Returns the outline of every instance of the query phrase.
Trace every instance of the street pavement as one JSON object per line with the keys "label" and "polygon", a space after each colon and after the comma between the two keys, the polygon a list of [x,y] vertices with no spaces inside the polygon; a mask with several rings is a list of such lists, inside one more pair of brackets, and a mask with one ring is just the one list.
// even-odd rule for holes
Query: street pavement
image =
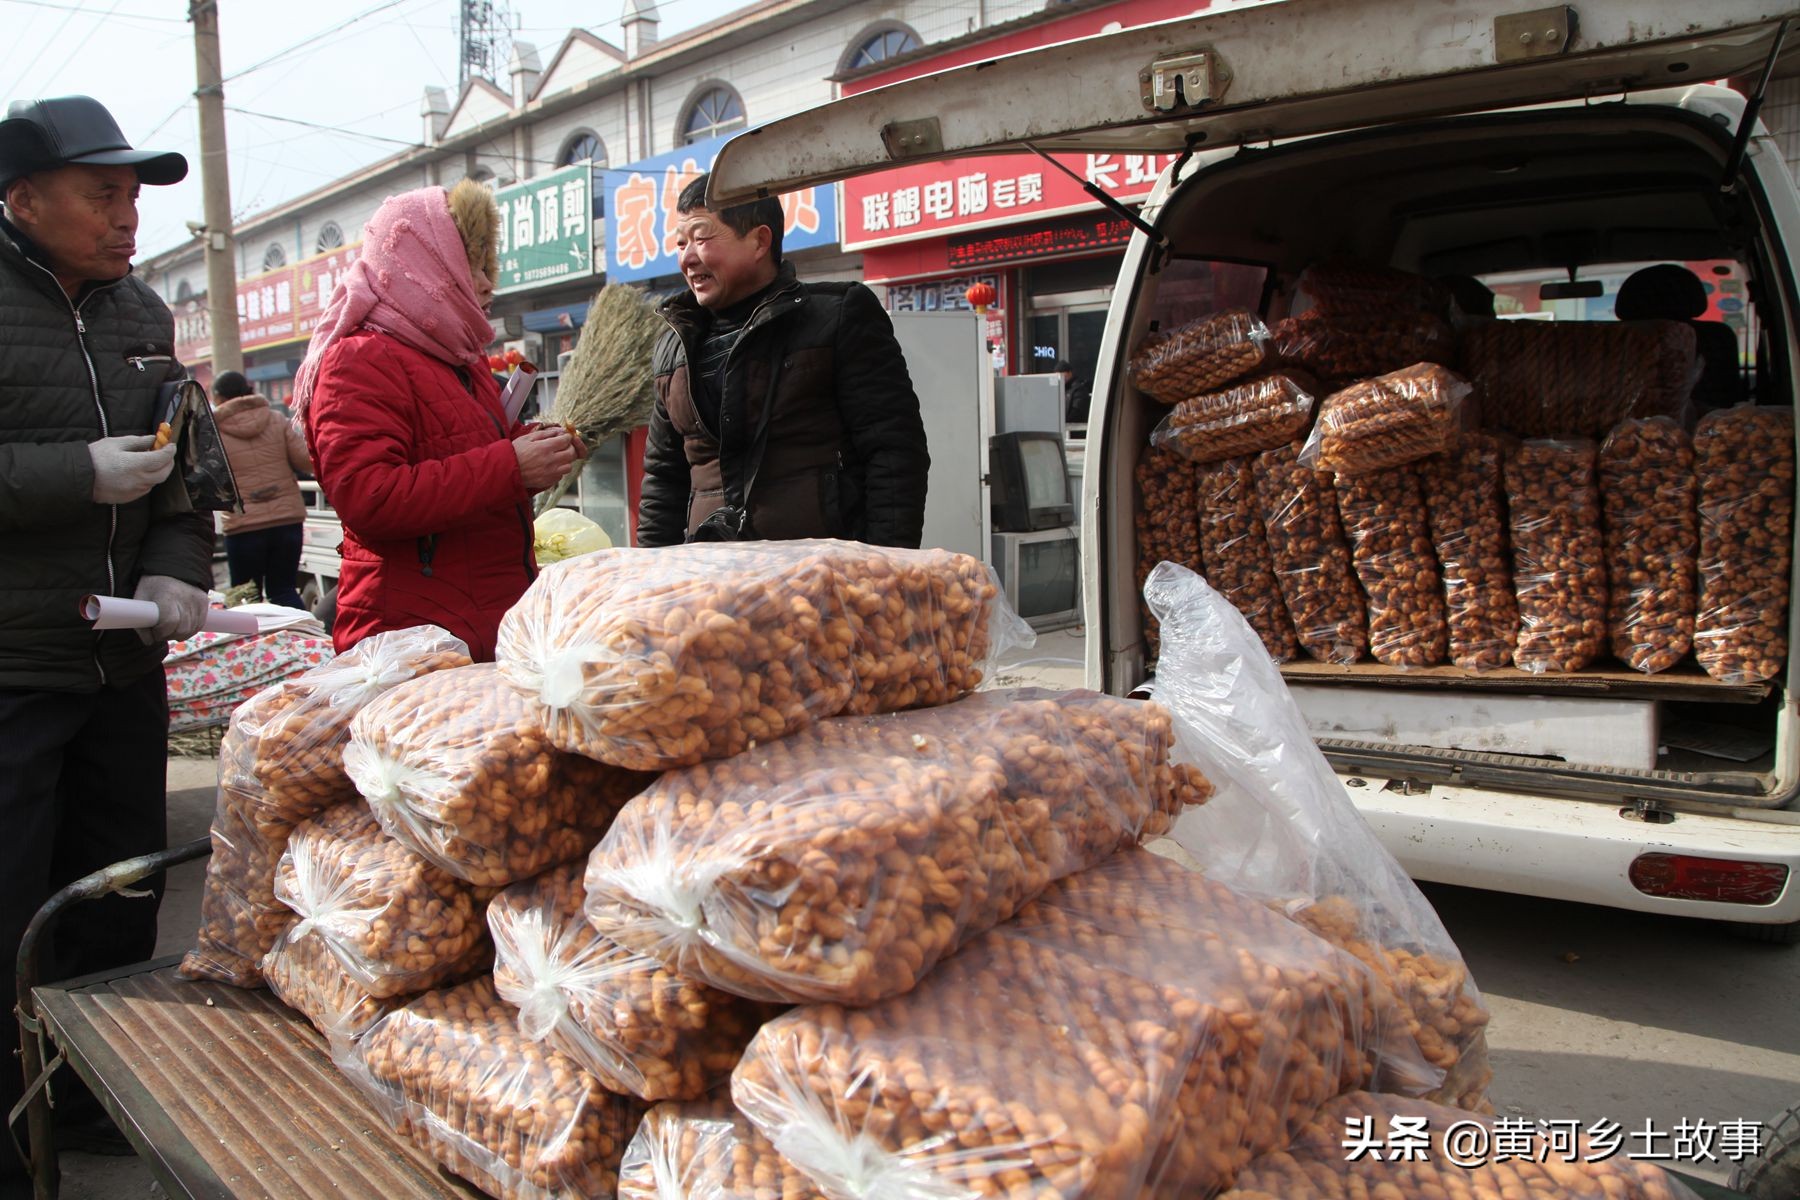
{"label": "street pavement", "polygon": [[[1502,1117],[1616,1122],[1623,1130],[1671,1133],[1682,1120],[1698,1126],[1767,1119],[1800,1100],[1800,1024],[1793,1015],[1800,990],[1800,948],[1743,941],[1721,926],[1429,884],[1424,891],[1459,944],[1492,1013],[1489,1043],[1495,1075],[1491,1096]],[[150,1173],[138,1160],[64,1155],[65,1200],[144,1200],[155,1195]],[[1080,634],[1052,633],[1002,664],[995,682],[1002,685],[1080,686]],[[211,817],[217,765],[209,760],[175,759],[170,762],[170,842],[205,836]],[[193,864],[174,872],[162,911],[160,954],[178,953],[193,944],[203,864]],[[1702,1161],[1684,1170],[1722,1183],[1729,1175],[1729,1163]],[[1662,1151],[1673,1147],[1667,1138],[1651,1143]],[[1645,1146],[1642,1138],[1624,1143],[1627,1150]]]}

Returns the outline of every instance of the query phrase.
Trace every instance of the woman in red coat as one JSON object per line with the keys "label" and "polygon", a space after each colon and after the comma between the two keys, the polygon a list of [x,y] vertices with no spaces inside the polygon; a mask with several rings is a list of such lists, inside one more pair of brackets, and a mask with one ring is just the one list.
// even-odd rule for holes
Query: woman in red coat
{"label": "woman in red coat", "polygon": [[499,620],[535,577],[530,496],[556,483],[574,464],[581,447],[561,428],[509,425],[484,358],[492,329],[485,314],[497,271],[498,210],[486,188],[466,180],[449,193],[435,186],[388,198],[366,225],[362,253],[337,288],[300,370],[296,393],[319,483],[345,526],[333,640],[340,652],[373,633],[423,624],[439,625],[464,640],[477,661],[492,660]]}

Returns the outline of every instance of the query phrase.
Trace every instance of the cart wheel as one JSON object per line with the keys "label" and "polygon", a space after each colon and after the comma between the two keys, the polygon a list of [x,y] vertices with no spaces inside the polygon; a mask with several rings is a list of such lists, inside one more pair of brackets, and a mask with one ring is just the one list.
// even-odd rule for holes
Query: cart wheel
{"label": "cart wheel", "polygon": [[1759,1155],[1738,1165],[1733,1172],[1729,1185],[1756,1200],[1791,1200],[1800,1195],[1800,1105],[1796,1105],[1767,1123],[1768,1135]]}

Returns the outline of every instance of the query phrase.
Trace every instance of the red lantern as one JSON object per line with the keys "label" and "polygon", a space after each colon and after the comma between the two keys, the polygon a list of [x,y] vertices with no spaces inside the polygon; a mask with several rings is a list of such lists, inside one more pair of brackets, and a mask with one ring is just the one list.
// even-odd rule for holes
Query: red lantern
{"label": "red lantern", "polygon": [[499,372],[504,370],[506,366],[506,361],[503,355],[499,354],[490,354],[487,358],[487,363],[491,371],[495,372]]}
{"label": "red lantern", "polygon": [[997,300],[997,293],[993,286],[985,282],[978,281],[967,288],[963,297],[976,312],[985,314],[988,309]]}
{"label": "red lantern", "polygon": [[510,348],[505,352],[504,359],[505,366],[517,366],[524,361],[524,357],[518,349],[514,348]]}

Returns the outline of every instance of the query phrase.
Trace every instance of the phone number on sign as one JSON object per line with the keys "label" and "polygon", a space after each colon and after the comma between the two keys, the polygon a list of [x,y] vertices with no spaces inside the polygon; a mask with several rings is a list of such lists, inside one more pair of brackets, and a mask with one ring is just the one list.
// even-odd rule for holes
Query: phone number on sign
{"label": "phone number on sign", "polygon": [[1432,1129],[1428,1118],[1393,1115],[1378,1132],[1373,1116],[1346,1117],[1343,1144],[1346,1162],[1423,1162],[1439,1156],[1459,1167],[1470,1168],[1512,1160],[1534,1161],[1601,1162],[1621,1154],[1633,1160],[1684,1162],[1739,1162],[1758,1156],[1763,1148],[1764,1128],[1761,1122],[1746,1120],[1678,1120],[1671,1128],[1659,1128],[1652,1119],[1629,1132],[1617,1122],[1603,1118],[1586,1124],[1576,1120],[1508,1118],[1458,1120],[1439,1132]]}

